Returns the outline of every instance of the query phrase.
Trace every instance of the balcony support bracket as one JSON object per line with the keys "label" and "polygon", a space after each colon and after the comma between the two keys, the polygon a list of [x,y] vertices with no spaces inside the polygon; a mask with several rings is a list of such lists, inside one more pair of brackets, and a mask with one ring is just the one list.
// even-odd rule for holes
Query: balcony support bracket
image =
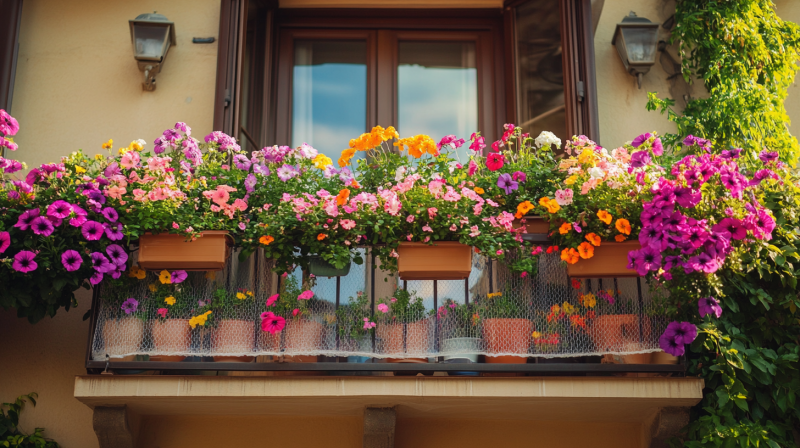
{"label": "balcony support bracket", "polygon": [[366,407],[364,413],[363,448],[394,448],[394,442],[396,418],[395,408],[386,408]]}
{"label": "balcony support bracket", "polygon": [[97,436],[99,444],[99,448],[135,448],[134,434],[129,423],[129,414],[126,406],[116,406],[112,407],[104,406],[97,406],[94,408],[93,421],[93,428]]}
{"label": "balcony support bracket", "polygon": [[649,425],[650,439],[649,448],[669,448],[668,439],[678,436],[680,431],[689,423],[689,407],[663,407],[659,411],[651,421]]}

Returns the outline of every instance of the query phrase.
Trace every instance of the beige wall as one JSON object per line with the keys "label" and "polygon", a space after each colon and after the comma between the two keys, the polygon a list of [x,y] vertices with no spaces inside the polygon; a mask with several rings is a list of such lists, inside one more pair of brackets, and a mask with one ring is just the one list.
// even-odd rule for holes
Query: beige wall
{"label": "beige wall", "polygon": [[74,375],[85,374],[84,359],[89,328],[88,321],[82,321],[82,316],[90,308],[91,294],[82,289],[78,295],[78,307],[67,312],[60,311],[55,318],[47,318],[32,326],[27,320],[17,318],[15,312],[0,312],[0,398],[0,402],[11,402],[18,396],[32,392],[39,392],[38,404],[35,408],[27,404],[21,420],[21,429],[30,433],[37,427],[45,427],[45,436],[56,439],[63,448],[91,448],[99,445],[92,429],[92,411],[73,397]]}
{"label": "beige wall", "polygon": [[[33,166],[58,161],[60,157],[82,147],[91,155],[101,152],[102,141],[113,138],[117,147],[125,146],[133,140],[143,138],[151,145],[164,129],[173,126],[176,121],[187,121],[201,138],[212,129],[217,44],[191,44],[192,37],[217,37],[219,28],[219,0],[171,0],[167,1],[123,0],[26,0],[23,7],[18,65],[11,113],[20,121],[21,129],[16,140],[21,148],[12,156]],[[170,49],[165,65],[157,78],[157,89],[153,92],[142,91],[142,76],[133,57],[128,20],[155,10],[175,22],[177,45]]]}
{"label": "beige wall", "polygon": [[[789,128],[794,136],[800,135],[800,81],[796,76],[794,84],[788,89],[788,96],[785,105],[789,116],[792,121]],[[800,3],[796,0],[773,0],[776,5],[776,11],[780,18],[784,20],[800,23]]]}

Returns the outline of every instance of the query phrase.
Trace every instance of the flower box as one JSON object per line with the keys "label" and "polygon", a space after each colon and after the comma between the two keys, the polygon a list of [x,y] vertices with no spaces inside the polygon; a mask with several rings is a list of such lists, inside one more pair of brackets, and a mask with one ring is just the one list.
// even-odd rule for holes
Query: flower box
{"label": "flower box", "polygon": [[432,245],[421,243],[400,243],[398,250],[398,267],[400,278],[404,280],[462,280],[469,277],[472,267],[472,250],[470,246],[455,242],[437,242]]}
{"label": "flower box", "polygon": [[568,274],[571,278],[631,277],[638,277],[637,271],[627,268],[628,262],[628,252],[642,248],[638,241],[626,241],[621,243],[609,242],[604,242],[598,247],[594,248],[594,257],[587,259],[580,259],[576,264],[567,264]]}
{"label": "flower box", "polygon": [[526,221],[524,225],[525,230],[523,234],[542,234],[547,235],[550,230],[549,222],[544,220],[542,217],[538,216],[529,215],[524,217],[521,219],[515,219],[513,222],[513,228],[515,229],[523,227],[522,219]]}
{"label": "flower box", "polygon": [[196,240],[187,242],[185,236],[174,234],[144,234],[139,241],[139,256],[138,263],[141,268],[149,270],[174,270],[207,271],[222,270],[229,254],[227,231],[204,231]]}

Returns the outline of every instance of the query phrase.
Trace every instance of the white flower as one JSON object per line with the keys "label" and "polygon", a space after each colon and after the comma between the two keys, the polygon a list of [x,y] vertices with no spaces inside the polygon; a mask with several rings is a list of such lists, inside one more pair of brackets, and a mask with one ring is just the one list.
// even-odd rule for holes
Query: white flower
{"label": "white flower", "polygon": [[603,169],[599,167],[594,167],[590,169],[589,168],[588,172],[593,179],[602,179],[605,175],[605,173]]}
{"label": "white flower", "polygon": [[557,148],[561,148],[561,140],[556,135],[551,132],[547,131],[542,131],[539,136],[535,140],[535,144],[539,147],[549,147],[554,144]]}
{"label": "white flower", "polygon": [[395,178],[395,180],[399,182],[400,181],[404,178],[407,171],[406,167],[402,166],[396,169]]}
{"label": "white flower", "polygon": [[300,152],[304,158],[309,159],[313,159],[318,155],[318,151],[310,145],[306,144],[308,143],[303,143],[299,149]]}

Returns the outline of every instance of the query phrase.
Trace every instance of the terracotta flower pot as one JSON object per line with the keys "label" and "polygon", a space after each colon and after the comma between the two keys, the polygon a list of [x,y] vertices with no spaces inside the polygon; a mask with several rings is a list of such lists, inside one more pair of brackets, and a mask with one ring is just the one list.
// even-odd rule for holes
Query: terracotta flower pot
{"label": "terracotta flower pot", "polygon": [[380,342],[379,348],[381,352],[387,354],[400,353],[404,353],[403,324],[391,323],[393,324],[378,324],[376,328],[376,335]]}
{"label": "terracotta flower pot", "polygon": [[595,345],[597,353],[622,353],[643,350],[640,340],[640,320],[641,322],[641,340],[650,340],[652,330],[649,319],[643,319],[637,314],[620,314],[618,315],[605,315],[597,316],[588,328],[588,333]]}
{"label": "terracotta flower pot", "polygon": [[[533,329],[533,322],[527,319],[497,318],[483,319],[483,335],[487,348],[488,354],[511,353],[527,354],[531,343],[531,336]],[[496,357],[486,356],[487,362],[492,358],[498,358]],[[525,358],[519,358],[523,360],[518,362],[525,362]]]}
{"label": "terracotta flower pot", "polygon": [[257,345],[260,352],[271,352],[275,354],[279,354],[280,348],[281,339],[283,331],[273,334],[264,331],[260,331],[258,335]]}
{"label": "terracotta flower pot", "polygon": [[399,245],[398,252],[399,256],[398,261],[399,275],[402,280],[462,280],[469,277],[472,267],[472,247],[456,242],[437,242],[432,245],[421,243],[414,243],[404,242]]}
{"label": "terracotta flower pot", "polygon": [[103,326],[103,336],[105,343],[106,354],[111,356],[128,355],[133,355],[139,352],[144,333],[144,324],[142,320],[131,317],[126,317],[121,319],[110,319],[105,322]]}
{"label": "terracotta flower pot", "polygon": [[205,231],[196,240],[187,242],[185,236],[174,234],[144,234],[139,241],[139,256],[138,263],[143,269],[154,270],[175,270],[204,271],[223,270],[229,251],[227,247],[228,241],[227,231]]}
{"label": "terracotta flower pot", "polygon": [[250,321],[234,319],[221,320],[212,334],[212,344],[214,348],[214,352],[221,354],[213,356],[216,362],[250,362],[255,356],[242,356],[243,353],[252,353],[254,345],[254,322]]}
{"label": "terracotta flower pot", "polygon": [[415,354],[427,354],[430,350],[429,345],[428,319],[423,320],[406,324],[406,353]]}
{"label": "terracotta flower pot", "polygon": [[286,333],[286,347],[287,351],[297,352],[302,351],[315,351],[321,349],[323,327],[322,323],[306,319],[290,319],[285,329]]}
{"label": "terracotta flower pot", "polygon": [[[527,222],[524,225],[525,229],[524,234],[548,234],[550,226],[548,221],[545,221],[542,217],[538,216],[527,215],[522,218]],[[516,218],[513,222],[513,228],[515,229],[523,227],[522,220]]]}
{"label": "terracotta flower pot", "polygon": [[594,247],[594,257],[587,259],[579,259],[577,263],[567,265],[568,275],[573,278],[593,278],[612,277],[616,278],[625,277],[638,277],[637,271],[627,269],[628,261],[628,252],[642,248],[638,241],[626,241],[621,243],[611,242],[604,242],[598,247]]}
{"label": "terracotta flower pot", "polygon": [[176,362],[185,358],[185,355],[164,355],[164,353],[185,353],[189,351],[190,347],[190,327],[188,323],[188,319],[167,319],[163,321],[158,320],[154,320],[153,323],[152,333],[156,354],[151,356],[151,360],[155,361],[170,362]]}

